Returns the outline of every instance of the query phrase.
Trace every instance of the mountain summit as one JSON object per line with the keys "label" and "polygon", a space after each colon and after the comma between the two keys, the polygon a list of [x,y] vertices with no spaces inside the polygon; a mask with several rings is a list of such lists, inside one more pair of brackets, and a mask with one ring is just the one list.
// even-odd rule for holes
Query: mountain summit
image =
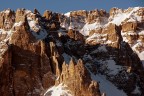
{"label": "mountain summit", "polygon": [[109,13],[104,10],[99,10],[97,9],[89,11],[84,10],[72,11],[64,14],[60,13],[56,13],[48,10],[47,9],[42,16],[35,8],[33,12],[25,9],[19,9],[18,8],[16,12],[9,9],[0,12],[0,95],[3,96],[143,96],[144,94],[144,7],[135,7],[126,9],[112,8]]}

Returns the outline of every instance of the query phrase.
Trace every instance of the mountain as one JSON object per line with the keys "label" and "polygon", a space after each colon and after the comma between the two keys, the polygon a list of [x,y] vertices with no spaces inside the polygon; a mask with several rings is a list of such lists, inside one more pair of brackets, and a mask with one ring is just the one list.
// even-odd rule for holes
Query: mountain
{"label": "mountain", "polygon": [[0,81],[0,95],[3,96],[143,96],[144,94],[144,7],[135,7],[126,9],[112,8],[109,13],[104,10],[99,10],[97,9],[89,11],[83,10],[73,11],[63,14],[50,11],[46,10],[42,16],[36,8],[33,12],[26,9],[19,9],[18,8],[16,12],[9,9],[0,12]]}

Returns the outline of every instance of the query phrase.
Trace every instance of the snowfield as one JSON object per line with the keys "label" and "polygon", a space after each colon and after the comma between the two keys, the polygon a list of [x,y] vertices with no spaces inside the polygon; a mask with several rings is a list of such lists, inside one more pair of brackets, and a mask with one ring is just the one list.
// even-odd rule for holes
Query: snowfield
{"label": "snowfield", "polygon": [[113,85],[110,81],[108,81],[104,75],[98,74],[95,75],[87,68],[91,75],[92,80],[94,80],[99,83],[100,87],[100,90],[101,94],[106,93],[106,96],[127,96],[126,93],[121,90],[117,89],[117,87]]}
{"label": "snowfield", "polygon": [[44,94],[44,96],[74,96],[72,95],[71,95],[70,91],[66,89],[67,86],[63,84],[59,84],[58,86],[54,86],[47,90]]}

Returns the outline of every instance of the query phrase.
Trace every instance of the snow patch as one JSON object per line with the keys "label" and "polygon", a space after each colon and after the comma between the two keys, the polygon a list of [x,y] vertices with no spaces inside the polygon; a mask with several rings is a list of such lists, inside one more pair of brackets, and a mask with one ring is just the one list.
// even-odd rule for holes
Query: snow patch
{"label": "snow patch", "polygon": [[71,56],[65,53],[62,54],[62,55],[64,59],[64,61],[67,63],[65,64],[69,64],[70,60],[71,60]]}
{"label": "snow patch", "polygon": [[90,73],[91,75],[92,80],[94,80],[99,83],[100,87],[99,85],[100,91],[102,93],[106,93],[106,96],[127,96],[126,93],[125,93],[121,90],[117,89],[117,87],[115,86],[109,81],[105,78],[106,77],[100,74],[94,75],[87,66],[86,67]]}
{"label": "snow patch", "polygon": [[4,11],[5,14],[9,14],[10,13],[10,9],[8,9]]}
{"label": "snow patch", "polygon": [[85,62],[91,60],[93,60],[93,58],[88,54],[84,54],[83,59]]}
{"label": "snow patch", "polygon": [[144,35],[144,30],[141,31],[137,33],[140,35]]}
{"label": "snow patch", "polygon": [[[31,32],[32,30],[33,37],[34,35],[36,39],[42,39],[46,38],[47,34],[48,35],[46,30],[42,28],[41,27],[36,21],[29,17],[27,17],[28,23],[30,27]],[[37,19],[38,19],[38,18],[37,17]]]}
{"label": "snow patch", "polygon": [[68,12],[64,14],[66,17],[70,17],[70,13],[72,12]]}
{"label": "snow patch", "polygon": [[26,15],[27,14],[32,13],[32,11],[30,10],[25,10]]}
{"label": "snow patch", "polygon": [[70,91],[66,89],[67,86],[63,84],[59,84],[58,86],[54,86],[47,90],[44,94],[44,96],[72,96]]}
{"label": "snow patch", "polygon": [[113,60],[106,60],[107,65],[106,65],[108,70],[111,71],[109,73],[110,75],[114,75],[118,74],[121,69],[122,71],[122,66],[118,65],[115,64],[117,63]]}
{"label": "snow patch", "polygon": [[62,21],[60,25],[63,29],[64,28],[68,30],[69,29],[73,29],[79,31],[82,29],[85,24],[85,21],[83,17],[82,16],[78,16],[79,19],[78,19],[74,17],[70,17],[69,14],[71,13],[65,15],[68,15],[64,18],[66,19],[62,19],[63,23]]}
{"label": "snow patch", "polygon": [[109,59],[105,60],[102,59],[98,60],[97,61],[100,67],[99,66],[99,71],[100,69],[103,74],[103,71],[105,75],[106,74],[110,76],[113,76],[119,74],[119,72],[124,70],[127,69],[127,66],[123,66],[117,65],[115,61],[114,61],[112,56],[110,56]]}
{"label": "snow patch", "polygon": [[47,31],[44,29],[39,32],[37,34],[36,32],[32,32],[33,36],[35,36],[36,39],[42,39],[46,38],[47,34]]}
{"label": "snow patch", "polygon": [[140,89],[137,85],[135,89],[132,93],[137,94],[141,94],[140,90],[138,89]]}
{"label": "snow patch", "polygon": [[142,21],[141,20],[141,18],[137,15],[134,13],[137,12],[138,9],[139,11],[140,7],[134,7],[132,11],[126,13],[124,12],[118,12],[118,15],[117,13],[115,17],[114,15],[114,19],[113,17],[108,18],[113,20],[108,23],[113,23],[117,25],[119,25],[125,20],[129,18],[130,19],[126,22]]}
{"label": "snow patch", "polygon": [[117,89],[116,86],[115,86],[110,82],[107,80],[106,79],[103,75],[97,74],[98,75],[91,74],[91,77],[92,79],[97,81],[98,83],[99,81],[100,89],[101,93],[106,93],[106,96],[127,96],[126,93],[125,93],[121,90]]}
{"label": "snow patch", "polygon": [[28,22],[29,25],[31,30],[35,32],[41,28],[36,22],[37,21],[31,20],[33,19],[29,17],[27,18]]}
{"label": "snow patch", "polygon": [[60,41],[56,40],[56,46],[62,46],[62,43]]}
{"label": "snow patch", "polygon": [[1,41],[0,42],[0,58],[1,56],[2,55],[7,51],[8,47],[8,42],[7,42],[10,38],[13,32],[10,30],[11,31],[6,31],[2,29],[0,29],[0,40],[2,35],[3,36]]}
{"label": "snow patch", "polygon": [[97,42],[101,42],[105,41],[106,43],[106,39],[108,34],[100,34],[94,33],[94,34],[86,39],[86,42],[90,42],[93,41]]}
{"label": "snow patch", "polygon": [[103,46],[100,46],[95,50],[91,53],[94,53],[103,52],[107,52],[106,46],[105,45],[101,45]]}
{"label": "snow patch", "polygon": [[24,23],[21,21],[19,22],[14,24],[14,26],[20,26]]}
{"label": "snow patch", "polygon": [[139,42],[137,43],[133,46],[132,47],[133,51],[135,51],[139,57],[144,67],[144,51],[139,51],[138,52],[137,47],[142,46],[144,45],[140,42]]}
{"label": "snow patch", "polygon": [[82,29],[81,28],[80,33],[84,35],[84,36],[88,36],[91,30],[95,30],[97,28],[103,27],[103,24],[101,24],[96,22],[91,24],[86,23]]}

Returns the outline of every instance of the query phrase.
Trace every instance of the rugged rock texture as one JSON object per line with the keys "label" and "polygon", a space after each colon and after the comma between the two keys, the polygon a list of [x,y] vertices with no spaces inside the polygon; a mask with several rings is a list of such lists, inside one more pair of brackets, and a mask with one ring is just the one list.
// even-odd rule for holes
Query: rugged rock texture
{"label": "rugged rock texture", "polygon": [[48,20],[50,20],[52,17],[52,13],[53,12],[46,10],[43,15],[43,17],[44,17]]}
{"label": "rugged rock texture", "polygon": [[16,15],[15,22],[21,22],[19,21],[25,22],[26,18],[26,15],[24,10],[26,9],[19,9],[16,11]]}
{"label": "rugged rock texture", "polygon": [[91,23],[100,22],[105,22],[105,18],[109,17],[108,16],[108,13],[104,10],[99,10],[95,9],[97,10],[90,11],[87,18],[87,22],[91,24]]}
{"label": "rugged rock texture", "polygon": [[59,83],[63,83],[67,85],[72,92],[73,95],[76,96],[100,96],[99,86],[97,82],[95,81],[91,81],[90,76],[90,75],[84,66],[83,62],[81,61],[83,60],[78,60],[77,65],[74,60],[75,59],[71,59],[71,62],[70,60],[69,65],[65,64],[65,61],[62,66],[62,71],[60,75],[57,76],[59,77],[57,81],[56,80],[56,84]]}
{"label": "rugged rock texture", "polygon": [[[13,72],[12,70],[11,63],[11,53],[8,49],[7,52],[6,50],[4,54],[0,54],[3,56],[0,58],[0,66],[1,64],[0,71],[0,75],[2,78],[0,80],[0,85],[1,89],[0,92],[2,96],[8,96],[13,95],[12,92],[13,92],[12,87],[12,74],[9,74]],[[8,46],[7,46],[4,48],[8,48]],[[5,71],[6,70],[8,71]]]}
{"label": "rugged rock texture", "polygon": [[70,12],[70,16],[74,17],[79,16],[85,16],[86,18],[87,14],[87,11],[83,10],[77,10],[79,11],[74,11]]}
{"label": "rugged rock texture", "polygon": [[84,38],[82,34],[81,34],[77,31],[71,29],[69,30],[68,31],[67,35],[71,38],[75,40],[78,40],[84,42]]}
{"label": "rugged rock texture", "polygon": [[[95,30],[92,32],[90,33],[92,34],[91,37],[87,38],[86,43],[91,45],[102,44],[108,44],[108,45],[113,47],[114,48],[118,48],[122,38],[120,35],[121,33],[120,32],[121,28],[113,24],[109,24],[108,26],[102,29]],[[92,37],[94,38],[91,38]]]}
{"label": "rugged rock texture", "polygon": [[24,9],[19,9],[15,12],[9,9],[0,12],[0,81],[0,96],[49,96],[54,95],[55,88],[60,88],[63,92],[58,95],[70,96],[68,95],[77,96],[101,96],[101,94],[111,96],[114,94],[116,96],[144,96],[144,13],[144,8],[138,7],[134,8],[122,9],[112,8],[108,14],[105,10],[97,10],[88,11],[82,10],[69,12],[65,14],[55,13],[51,11],[45,11],[43,16],[39,13],[37,9],[34,9],[34,12]]}
{"label": "rugged rock texture", "polygon": [[[4,20],[9,18],[10,20],[7,21],[11,22],[7,25],[1,25],[1,33],[0,37],[1,41],[0,65],[1,65],[0,70],[0,77],[1,75],[0,83],[1,89],[0,87],[0,92],[1,96],[20,96],[18,95],[27,96],[32,96],[30,95],[38,96],[42,95],[44,91],[54,85],[57,76],[61,74],[62,70],[65,71],[65,69],[63,69],[62,65],[64,61],[64,57],[61,55],[65,52],[62,45],[60,45],[61,41],[57,30],[58,30],[60,26],[59,23],[59,14],[53,13],[50,14],[46,11],[44,18],[40,16],[39,12],[35,9],[33,14],[31,11],[24,9],[18,9],[15,13],[11,14],[12,10],[7,10],[3,12],[1,12],[2,16],[5,17],[1,22],[5,21]],[[82,87],[79,86],[80,90],[79,91],[81,92],[76,92],[75,96],[80,96],[80,94],[84,94],[85,90],[88,86],[90,91],[86,93],[91,95],[89,96],[93,96],[95,95],[100,96],[99,87],[97,83],[93,81],[91,84],[91,80],[89,73],[87,78],[89,81],[87,86],[86,82],[81,82]],[[80,79],[85,80],[86,76],[85,78],[79,76],[80,72],[83,71],[82,76],[85,76],[85,72],[88,73],[88,71],[84,68],[76,71],[80,71],[76,77],[78,81]],[[76,35],[73,41],[76,40],[83,40],[83,36],[79,34],[79,37]],[[68,88],[68,90],[72,90],[74,94],[76,90],[76,86],[72,86],[74,87]],[[54,36],[57,38],[52,38],[48,36],[47,35],[49,30],[52,32],[48,35]],[[65,83],[67,86],[66,80],[61,80],[61,83]],[[66,38],[70,39],[72,37],[67,35]],[[78,83],[73,79],[72,81],[76,84]],[[13,18],[15,19],[12,19],[13,14],[17,14]],[[93,87],[97,90],[99,91],[97,92],[94,91]],[[79,68],[81,66],[85,67],[83,66],[85,65],[78,65],[80,66],[75,68]],[[70,89],[75,87],[75,90]],[[44,26],[42,23],[43,21],[45,24]],[[50,24],[49,21],[53,21]],[[13,20],[14,21],[12,23],[11,20]],[[49,26],[46,25],[48,24]],[[73,72],[75,71],[74,69]],[[3,79],[5,78],[6,80]],[[68,85],[70,84],[69,82]]]}
{"label": "rugged rock texture", "polygon": [[7,31],[11,29],[14,23],[15,19],[15,14],[12,10],[8,9],[6,10],[5,11],[0,13],[0,23],[1,21],[0,28],[1,28]]}
{"label": "rugged rock texture", "polygon": [[[32,95],[39,96],[41,92],[44,89],[49,87],[53,85],[55,80],[54,79],[53,80],[54,76],[51,70],[50,61],[46,53],[46,47],[44,42],[36,40],[36,39],[28,29],[29,29],[29,26],[25,17],[25,11],[23,10],[18,10],[16,14],[16,22],[21,22],[20,25],[16,26],[15,25],[11,31],[13,33],[9,40],[10,41],[5,44],[8,44],[8,50],[11,53],[7,54],[11,57],[6,57],[7,55],[5,56],[3,63],[4,62],[4,63],[1,68],[1,82],[3,82],[2,78],[8,78],[6,82],[1,84],[2,88],[0,91],[2,91],[1,94],[3,96],[20,96],[18,95],[27,96]],[[5,61],[6,59],[7,61],[6,63]],[[7,72],[4,71],[7,70]],[[7,86],[4,85],[7,84]],[[5,75],[8,74],[10,75]],[[7,64],[7,68],[6,66]]]}
{"label": "rugged rock texture", "polygon": [[122,24],[122,31],[125,32],[132,31],[136,31],[137,25],[137,23],[133,22],[130,22]]}

